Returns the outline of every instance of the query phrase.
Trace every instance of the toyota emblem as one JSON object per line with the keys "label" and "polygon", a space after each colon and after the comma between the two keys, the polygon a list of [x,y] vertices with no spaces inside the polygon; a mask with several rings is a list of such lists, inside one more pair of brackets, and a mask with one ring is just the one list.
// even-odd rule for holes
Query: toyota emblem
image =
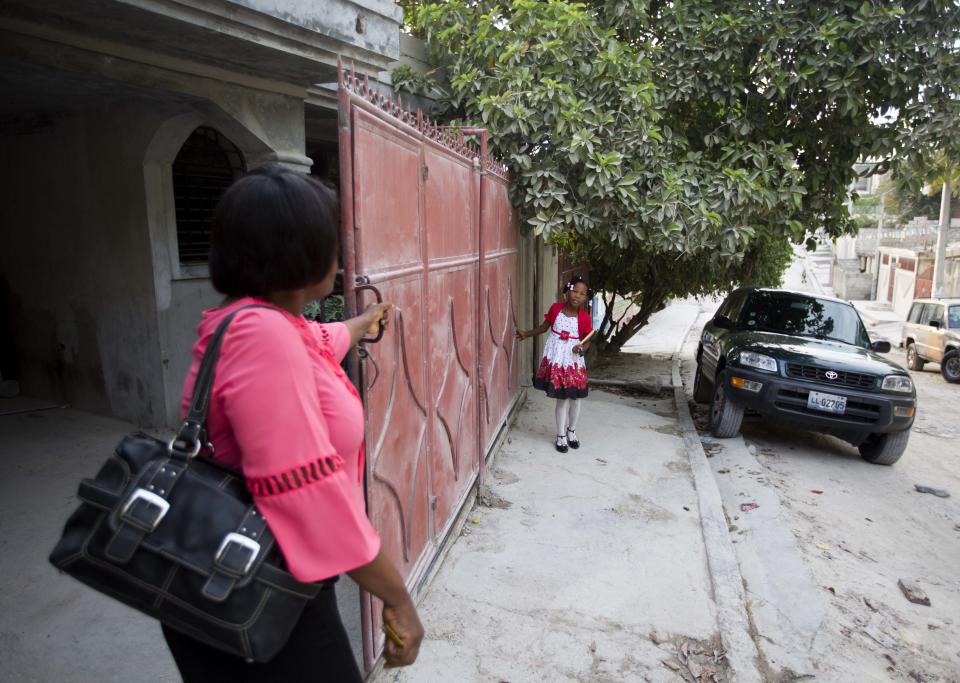
{"label": "toyota emblem", "polygon": [[832,370],[828,370],[825,374],[826,378],[830,380],[834,380],[838,379],[839,376],[837,372]]}

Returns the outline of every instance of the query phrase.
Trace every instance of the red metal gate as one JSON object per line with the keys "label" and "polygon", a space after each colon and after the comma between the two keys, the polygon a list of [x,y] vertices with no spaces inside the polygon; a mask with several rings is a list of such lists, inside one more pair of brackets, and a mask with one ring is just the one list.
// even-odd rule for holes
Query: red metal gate
{"label": "red metal gate", "polygon": [[[412,588],[421,580],[483,469],[484,458],[506,418],[519,390],[514,334],[517,273],[517,238],[514,211],[508,200],[506,172],[479,149],[381,96],[351,74],[341,72],[339,113],[345,300],[350,314],[370,300],[362,287],[370,285],[397,308],[381,342],[364,347],[368,357],[352,369],[360,382],[367,417],[367,511],[387,550]],[[363,596],[364,663],[369,671],[381,646],[379,602],[370,596]]]}

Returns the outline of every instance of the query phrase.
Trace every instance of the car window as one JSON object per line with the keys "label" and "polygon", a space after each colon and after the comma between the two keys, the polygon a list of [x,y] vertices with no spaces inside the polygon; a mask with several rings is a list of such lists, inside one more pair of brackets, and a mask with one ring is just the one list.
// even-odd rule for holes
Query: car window
{"label": "car window", "polygon": [[928,325],[933,318],[934,312],[937,307],[936,304],[927,303],[925,304],[920,318],[919,323],[923,325]]}
{"label": "car window", "polygon": [[731,304],[727,317],[735,321],[739,320],[741,314],[745,303],[748,297],[748,292],[745,291],[737,293],[732,297]]}
{"label": "car window", "polygon": [[960,305],[951,305],[948,310],[948,326],[952,329],[960,329]]}
{"label": "car window", "polygon": [[908,321],[913,323],[917,323],[921,316],[923,310],[924,304],[922,303],[914,303],[911,308],[910,313],[908,317]]}
{"label": "car window", "polygon": [[747,301],[740,319],[741,324],[748,329],[839,341],[858,346],[869,347],[869,338],[857,313],[851,305],[835,301],[786,292],[757,291],[752,293]]}
{"label": "car window", "polygon": [[728,296],[717,311],[716,317],[728,317],[727,313],[729,312],[731,305],[732,299],[735,297],[736,293],[733,293]]}

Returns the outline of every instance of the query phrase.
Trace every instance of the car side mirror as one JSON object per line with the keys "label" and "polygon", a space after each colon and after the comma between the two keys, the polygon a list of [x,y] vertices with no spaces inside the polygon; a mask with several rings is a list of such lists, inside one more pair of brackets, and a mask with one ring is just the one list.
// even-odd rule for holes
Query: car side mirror
{"label": "car side mirror", "polygon": [[889,353],[891,350],[891,343],[888,341],[873,341],[871,345],[872,350],[879,353]]}
{"label": "car side mirror", "polygon": [[726,329],[733,329],[733,322],[728,317],[721,315],[717,315],[713,320],[714,325],[721,328]]}
{"label": "car side mirror", "polygon": [[929,323],[930,326],[935,329],[940,329],[941,325],[940,321],[935,320],[931,320]]}

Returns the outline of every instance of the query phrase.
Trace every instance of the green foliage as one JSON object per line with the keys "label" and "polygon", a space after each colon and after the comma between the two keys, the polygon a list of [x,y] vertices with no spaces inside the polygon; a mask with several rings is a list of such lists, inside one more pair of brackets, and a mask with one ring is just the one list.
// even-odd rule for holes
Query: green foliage
{"label": "green foliage", "polygon": [[[845,205],[859,158],[878,158],[876,173],[898,168],[901,160],[918,168],[932,149],[960,148],[956,121],[960,121],[960,58],[955,44],[960,21],[957,1],[923,0],[902,4],[877,1],[598,0],[587,4],[549,0],[453,0],[440,3],[409,3],[408,23],[425,39],[445,71],[441,90],[449,118],[481,123],[489,127],[493,151],[508,163],[516,177],[511,196],[529,230],[588,258],[596,287],[634,296],[642,310],[654,310],[668,296],[711,292],[760,280],[773,281],[789,259],[790,241],[801,242],[815,231],[835,237],[856,230]],[[616,348],[623,338],[609,339]]]}
{"label": "green foliage", "polygon": [[342,295],[332,295],[325,299],[320,299],[309,302],[304,306],[303,314],[305,318],[319,322],[327,322],[342,321],[344,318],[344,301]]}

